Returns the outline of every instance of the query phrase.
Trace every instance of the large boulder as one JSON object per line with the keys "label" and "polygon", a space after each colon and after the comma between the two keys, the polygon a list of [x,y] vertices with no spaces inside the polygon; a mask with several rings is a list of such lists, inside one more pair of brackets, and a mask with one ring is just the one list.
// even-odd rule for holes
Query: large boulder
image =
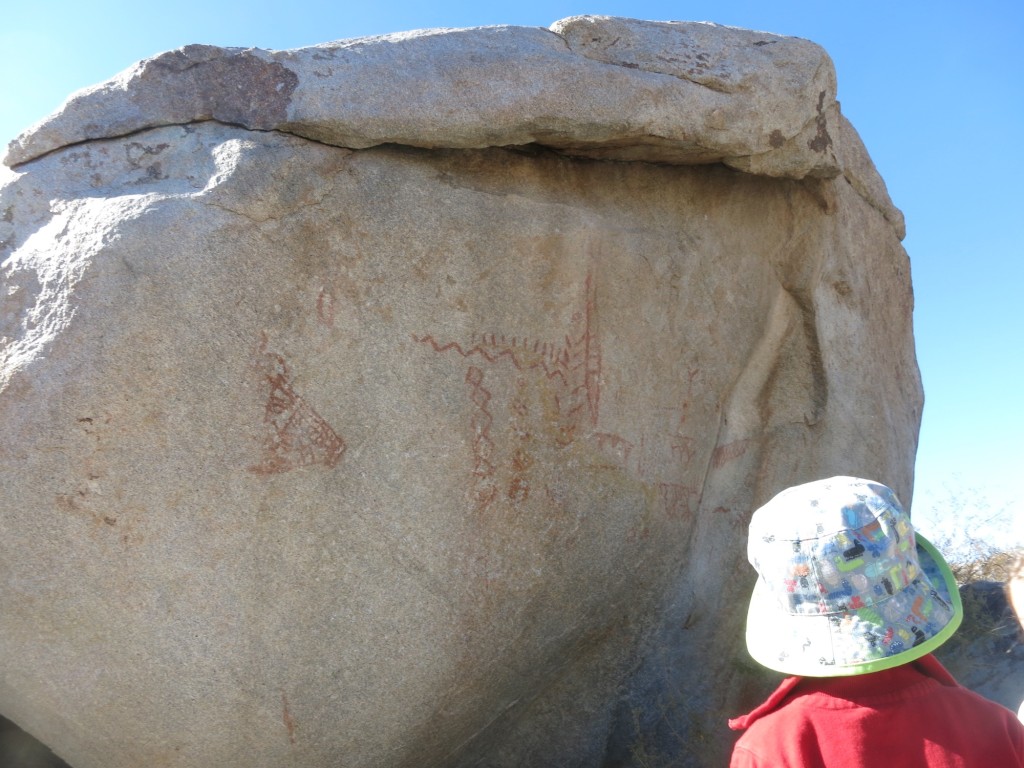
{"label": "large boulder", "polygon": [[745,527],[752,509],[786,485],[840,472],[884,480],[909,500],[922,397],[911,332],[912,293],[900,219],[855,132],[839,112],[829,57],[808,41],[704,24],[578,17],[541,29],[503,27],[421,32],[276,52],[192,46],[153,58],[84,93],[12,143],[0,181],[0,424],[0,709],[78,768],[198,767],[721,765],[732,741],[723,721],[761,694],[766,681],[745,655],[740,631],[753,573],[745,564]]}

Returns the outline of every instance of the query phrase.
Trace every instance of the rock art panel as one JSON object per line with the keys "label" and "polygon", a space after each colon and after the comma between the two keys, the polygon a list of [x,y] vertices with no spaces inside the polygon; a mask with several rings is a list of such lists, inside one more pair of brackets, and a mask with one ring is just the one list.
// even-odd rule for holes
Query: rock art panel
{"label": "rock art panel", "polygon": [[742,650],[746,524],[753,509],[783,487],[829,473],[879,477],[909,499],[922,397],[911,328],[912,294],[900,216],[838,105],[828,56],[810,42],[708,25],[576,16],[544,29],[433,30],[277,52],[192,46],[142,62],[110,82],[80,93],[10,147],[0,189],[0,526],[0,712],[43,740],[75,768],[323,766],[721,765],[732,740],[724,719],[760,696],[765,682]]}

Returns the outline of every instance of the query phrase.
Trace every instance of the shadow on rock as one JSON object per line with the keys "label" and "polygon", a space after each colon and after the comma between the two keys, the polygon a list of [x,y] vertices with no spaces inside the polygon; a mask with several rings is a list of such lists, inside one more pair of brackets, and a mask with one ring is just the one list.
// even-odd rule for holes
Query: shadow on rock
{"label": "shadow on rock", "polygon": [[6,718],[0,717],[0,766],[7,768],[71,768],[66,763],[54,755],[50,749]]}

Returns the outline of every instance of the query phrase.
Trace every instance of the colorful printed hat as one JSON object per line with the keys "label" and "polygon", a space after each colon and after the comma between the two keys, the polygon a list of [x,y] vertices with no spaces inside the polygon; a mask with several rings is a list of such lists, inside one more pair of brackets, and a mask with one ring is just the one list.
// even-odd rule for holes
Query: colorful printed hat
{"label": "colorful printed hat", "polygon": [[750,602],[746,634],[748,652],[762,665],[787,674],[820,677],[862,674],[898,666],[932,652],[953,634],[963,618],[963,611],[956,582],[945,560],[924,537],[917,535],[893,491],[880,483],[849,477],[836,477],[786,489],[754,513],[749,528],[748,559],[760,575]]}

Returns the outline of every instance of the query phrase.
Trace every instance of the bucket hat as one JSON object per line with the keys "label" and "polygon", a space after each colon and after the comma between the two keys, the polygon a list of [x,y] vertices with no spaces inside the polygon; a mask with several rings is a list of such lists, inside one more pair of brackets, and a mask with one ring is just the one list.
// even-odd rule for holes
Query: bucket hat
{"label": "bucket hat", "polygon": [[758,574],[748,612],[746,642],[750,655],[762,665],[786,674],[821,677],[863,674],[899,666],[932,652],[953,634],[963,618],[963,610],[954,576],[942,555],[915,530],[892,489],[880,483],[852,477],[835,477],[788,488],[753,513],[749,528],[748,557]]}

